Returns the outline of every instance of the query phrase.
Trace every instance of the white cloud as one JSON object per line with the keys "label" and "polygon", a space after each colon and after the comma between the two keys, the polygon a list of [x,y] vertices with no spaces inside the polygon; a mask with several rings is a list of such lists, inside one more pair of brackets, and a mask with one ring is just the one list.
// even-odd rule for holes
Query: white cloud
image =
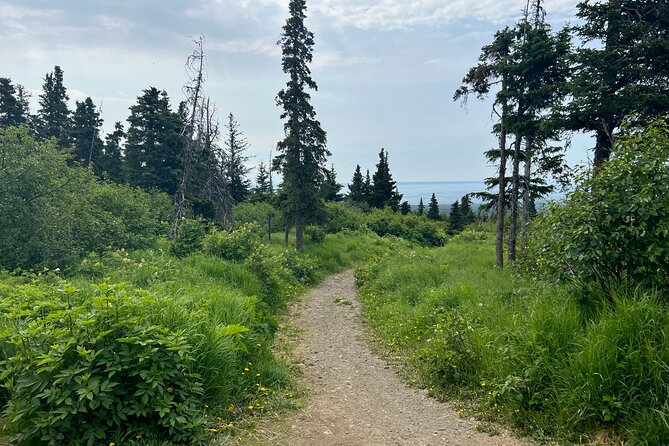
{"label": "white cloud", "polygon": [[382,59],[378,57],[367,57],[347,55],[344,55],[340,52],[334,51],[326,52],[315,52],[312,66],[313,70],[324,70],[333,67],[348,67],[376,63],[380,62]]}
{"label": "white cloud", "polygon": [[[525,0],[479,0],[475,2],[468,0],[323,0],[314,6],[314,10],[333,21],[338,26],[350,26],[362,29],[382,29],[389,30],[407,28],[418,26],[431,26],[447,24],[464,19],[472,19],[493,22],[504,22],[520,16],[526,2]],[[548,0],[545,5],[549,14],[571,12],[575,10],[573,0]]]}
{"label": "white cloud", "polygon": [[130,20],[119,17],[101,14],[96,16],[95,20],[104,30],[109,31],[127,33],[136,25]]}
{"label": "white cloud", "polygon": [[276,43],[266,39],[253,39],[251,40],[240,40],[214,41],[208,40],[204,43],[207,50],[218,51],[233,54],[251,54],[272,57],[279,57],[281,54],[281,49]]}

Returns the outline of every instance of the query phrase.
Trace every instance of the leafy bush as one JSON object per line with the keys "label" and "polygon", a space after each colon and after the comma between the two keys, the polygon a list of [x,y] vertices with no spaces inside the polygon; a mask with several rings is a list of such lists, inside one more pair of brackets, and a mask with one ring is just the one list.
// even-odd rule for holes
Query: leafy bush
{"label": "leafy bush", "polygon": [[1,334],[2,343],[10,346],[12,353],[3,364],[4,371],[0,377],[12,395],[7,411],[9,429],[17,433],[18,444],[31,444],[35,439],[54,446],[64,443],[92,445],[118,438],[138,435],[187,443],[200,442],[203,433],[202,398],[202,380],[192,373],[193,361],[191,350],[183,335],[146,322],[144,312],[149,302],[143,293],[132,294],[120,286],[98,285],[93,296],[79,292],[70,284],[62,282],[50,288],[28,284],[3,292],[0,313],[5,328]]}
{"label": "leafy bush", "polygon": [[372,231],[381,237],[391,235],[415,242],[423,246],[443,246],[446,242],[446,235],[444,229],[437,223],[415,215],[403,215],[396,213],[389,209],[382,210],[373,210],[367,217],[366,226]]}
{"label": "leafy bush", "polygon": [[365,220],[365,216],[361,210],[352,204],[345,202],[326,202],[325,207],[325,215],[321,224],[325,231],[330,234],[337,233],[346,230],[356,231],[364,228]]}
{"label": "leafy bush", "polygon": [[317,243],[321,242],[325,240],[326,234],[325,230],[320,226],[310,225],[305,228],[305,233],[308,238],[313,242]]}
{"label": "leafy bush", "polygon": [[244,202],[235,206],[233,210],[233,216],[235,228],[241,227],[250,223],[256,223],[258,231],[265,235],[268,233],[268,215],[272,217],[272,232],[282,231],[283,227],[281,212],[269,203],[265,202]]}
{"label": "leafy bush", "polygon": [[607,293],[612,286],[641,284],[650,287],[669,289],[669,201],[666,194],[669,189],[669,128],[665,125],[655,123],[640,131],[635,131],[618,141],[612,159],[603,165],[595,177],[580,177],[575,191],[570,194],[563,205],[553,205],[545,216],[537,220],[533,226],[533,263],[546,277],[557,277],[585,285],[596,283]]}
{"label": "leafy bush", "polygon": [[0,129],[0,158],[4,161],[0,167],[0,267],[35,269],[69,266],[90,252],[122,248],[139,248],[148,246],[165,227],[166,217],[169,213],[169,198],[165,194],[147,192],[127,186],[99,182],[89,170],[67,165],[67,156],[56,149],[53,141],[39,142],[33,140],[24,128]]}
{"label": "leafy bush", "polygon": [[232,260],[241,261],[249,257],[254,249],[260,243],[260,238],[257,231],[258,227],[255,223],[248,223],[230,232],[219,231],[215,231],[207,235],[203,241],[204,250],[207,254],[227,260]]}
{"label": "leafy bush", "polygon": [[170,246],[170,252],[177,257],[184,257],[193,253],[201,250],[203,246],[203,240],[207,232],[206,222],[202,219],[184,219],[181,223],[177,232],[176,237]]}

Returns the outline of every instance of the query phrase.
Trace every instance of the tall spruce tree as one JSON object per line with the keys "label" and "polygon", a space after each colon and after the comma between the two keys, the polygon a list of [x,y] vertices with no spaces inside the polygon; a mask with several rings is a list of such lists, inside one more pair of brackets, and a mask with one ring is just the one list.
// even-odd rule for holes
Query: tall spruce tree
{"label": "tall spruce tree", "polygon": [[419,201],[419,202],[416,213],[419,216],[423,216],[425,213],[425,207],[424,202],[422,196]]}
{"label": "tall spruce tree", "polygon": [[360,166],[356,165],[351,184],[348,185],[349,192],[348,197],[350,201],[357,204],[361,204],[366,202],[365,192],[364,187],[365,187],[364,180],[362,175]]}
{"label": "tall spruce tree", "polygon": [[399,205],[403,195],[398,193],[395,180],[394,181],[390,172],[388,160],[388,154],[383,147],[379,155],[379,163],[376,165],[377,169],[373,176],[373,181],[370,198],[371,202],[371,206],[382,209],[385,207],[389,207],[395,211],[399,210]]}
{"label": "tall spruce tree", "polygon": [[410,212],[411,214],[411,206],[409,202],[407,201],[403,201],[400,206],[400,211],[402,215],[408,215]]}
{"label": "tall spruce tree", "polygon": [[100,132],[103,121],[91,98],[87,97],[84,101],[77,101],[75,110],[69,128],[69,138],[74,147],[73,158],[84,167],[91,167],[96,175],[100,175],[102,171],[101,159],[103,154],[103,142],[100,136]]}
{"label": "tall spruce tree", "polygon": [[449,228],[451,233],[456,233],[461,231],[464,227],[464,221],[462,211],[460,207],[460,203],[456,200],[451,206],[449,217]]}
{"label": "tall spruce tree", "polygon": [[67,105],[68,97],[66,88],[63,83],[63,71],[59,66],[55,66],[53,72],[45,74],[42,94],[39,95],[39,100],[40,108],[37,113],[36,126],[38,136],[43,139],[47,139],[52,137],[56,138],[59,148],[63,149],[69,145],[68,130],[70,122],[70,111]]}
{"label": "tall spruce tree", "polygon": [[430,200],[428,207],[427,213],[426,215],[428,219],[437,221],[441,219],[441,215],[439,205],[435,194],[433,193]]}
{"label": "tall spruce tree", "polygon": [[160,91],[153,86],[143,91],[143,95],[139,97],[137,103],[130,108],[131,114],[128,119],[129,125],[125,150],[125,154],[127,170],[127,179],[131,185],[147,188],[156,188],[171,194],[175,194],[181,174],[181,149],[183,142],[181,135],[183,126],[182,117],[170,109],[169,98],[165,91]]}
{"label": "tall spruce tree", "polygon": [[364,203],[371,206],[372,188],[372,181],[370,175],[369,169],[367,169],[366,172],[365,179],[363,185],[362,191],[364,199]]}
{"label": "tall spruce tree", "polygon": [[594,164],[596,168],[609,159],[616,133],[626,116],[635,115],[635,120],[643,122],[656,115],[666,116],[669,112],[669,4],[666,0],[611,0],[607,1],[583,1],[578,4],[578,17],[581,23],[573,28],[583,44],[574,55],[575,71],[570,87],[573,98],[567,109],[570,129],[595,133]]}
{"label": "tall spruce tree", "polygon": [[125,135],[124,129],[121,122],[116,122],[114,126],[114,131],[106,135],[105,142],[103,148],[103,152],[100,163],[100,170],[106,173],[111,180],[121,183],[124,179],[123,162],[123,153],[122,146]]}
{"label": "tall spruce tree", "polygon": [[256,178],[256,183],[251,192],[252,193],[251,197],[252,201],[269,201],[273,193],[273,189],[269,179],[269,173],[264,162],[261,162],[258,168]]}
{"label": "tall spruce tree", "polygon": [[475,221],[475,217],[471,205],[471,200],[469,195],[465,195],[461,197],[459,210],[462,221],[463,226],[469,225]]}
{"label": "tall spruce tree", "polygon": [[226,171],[226,177],[233,200],[237,203],[244,201],[248,196],[250,192],[250,180],[246,177],[250,171],[246,164],[250,158],[245,153],[249,147],[248,141],[239,128],[239,123],[231,112],[228,116],[228,121],[226,125],[227,131],[226,137],[224,143],[227,154]]}
{"label": "tall spruce tree", "polygon": [[0,128],[4,128],[28,123],[29,117],[28,97],[23,86],[19,85],[15,86],[9,78],[0,78]]}
{"label": "tall spruce tree", "polygon": [[304,247],[304,229],[307,224],[315,220],[323,209],[323,202],[319,192],[319,185],[322,181],[326,157],[330,154],[326,147],[326,134],[316,117],[316,113],[310,102],[311,98],[308,89],[317,90],[317,84],[312,78],[309,66],[313,57],[314,35],[306,27],[304,23],[306,16],[306,0],[290,0],[289,6],[290,16],[283,27],[283,32],[279,43],[282,49],[282,69],[290,78],[285,88],[277,94],[277,104],[284,108],[280,118],[285,120],[284,126],[285,138],[277,144],[279,155],[275,158],[274,165],[283,175],[283,190],[285,197],[281,204],[285,221],[296,228],[296,251],[302,251]]}

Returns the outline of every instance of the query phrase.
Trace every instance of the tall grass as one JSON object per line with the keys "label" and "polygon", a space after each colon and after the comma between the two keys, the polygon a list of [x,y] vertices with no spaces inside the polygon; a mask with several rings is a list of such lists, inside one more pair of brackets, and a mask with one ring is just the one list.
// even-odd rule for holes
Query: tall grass
{"label": "tall grass", "polygon": [[379,340],[392,356],[400,358],[406,372],[438,396],[468,395],[478,402],[478,410],[486,416],[506,419],[528,433],[566,438],[572,440],[595,434],[601,428],[612,428],[632,444],[668,444],[669,354],[667,309],[652,292],[621,290],[610,305],[602,306],[595,312],[580,305],[578,295],[569,288],[546,285],[494,267],[494,248],[490,241],[466,233],[451,240],[447,247],[435,249],[408,249],[368,264],[357,273],[365,312]]}

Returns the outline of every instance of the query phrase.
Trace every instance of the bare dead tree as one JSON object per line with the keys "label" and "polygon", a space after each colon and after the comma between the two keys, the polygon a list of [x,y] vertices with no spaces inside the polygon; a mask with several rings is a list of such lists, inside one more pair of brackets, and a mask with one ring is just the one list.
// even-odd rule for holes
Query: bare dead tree
{"label": "bare dead tree", "polygon": [[187,81],[183,88],[186,97],[185,108],[188,117],[184,123],[181,135],[183,142],[183,167],[182,176],[175,194],[173,206],[173,218],[168,237],[174,240],[180,224],[188,208],[186,196],[192,169],[193,160],[196,149],[195,144],[194,134],[198,126],[197,118],[202,115],[202,90],[204,81],[205,59],[203,48],[203,36],[201,36],[194,40],[195,50],[187,59],[185,67]]}

